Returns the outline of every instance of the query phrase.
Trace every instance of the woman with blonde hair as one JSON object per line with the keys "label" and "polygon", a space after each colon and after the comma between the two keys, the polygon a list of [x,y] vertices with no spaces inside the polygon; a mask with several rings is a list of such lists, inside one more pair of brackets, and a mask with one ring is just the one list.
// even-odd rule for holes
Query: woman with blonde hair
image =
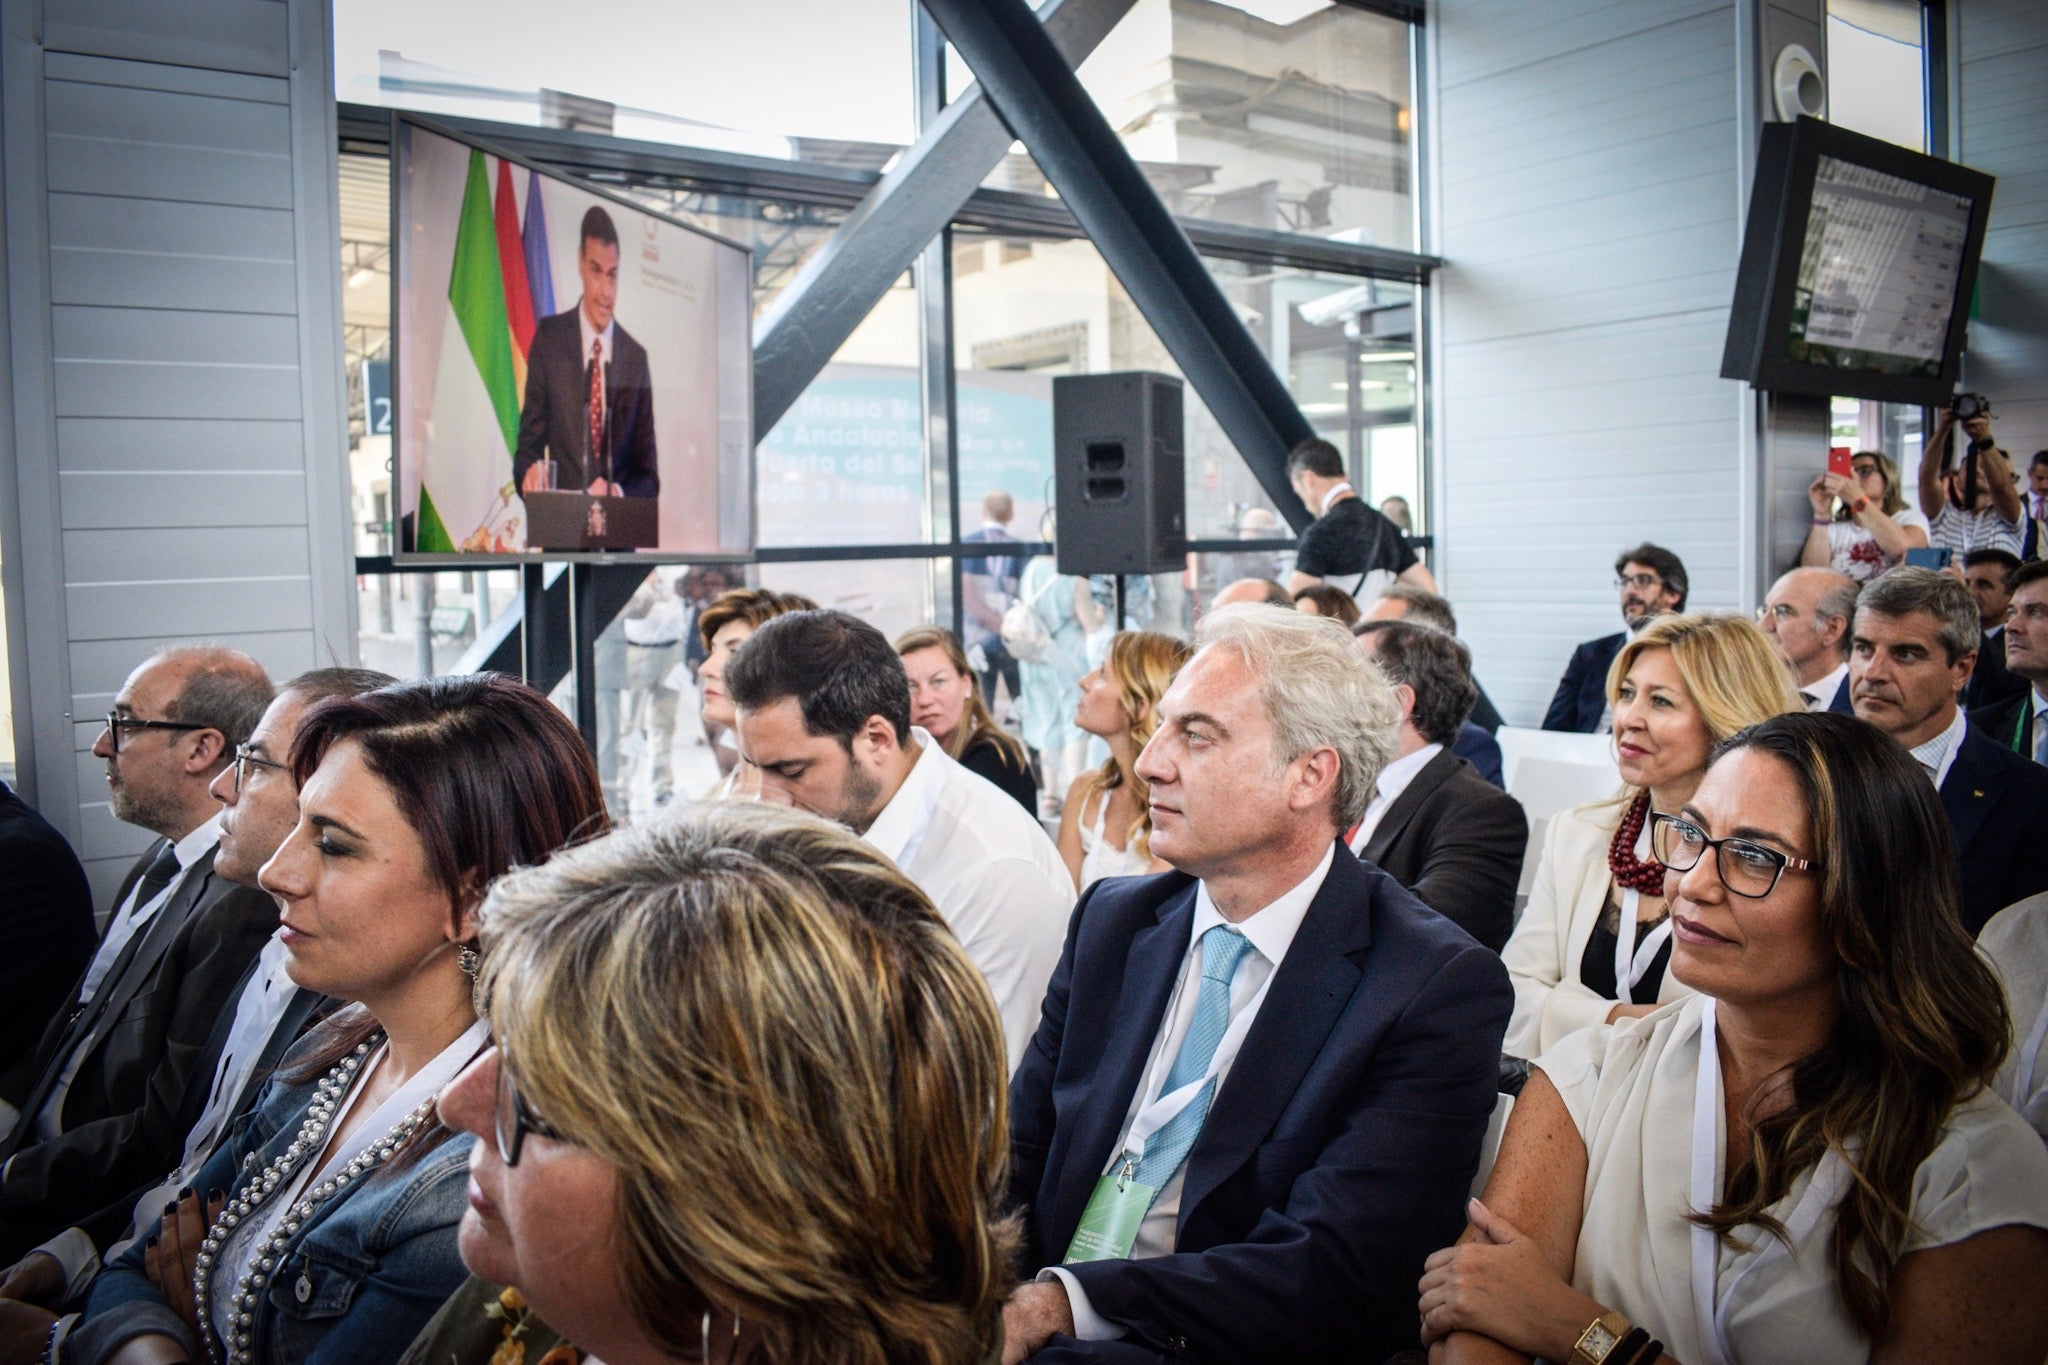
{"label": "woman with blonde hair", "polygon": [[948,629],[923,625],[898,636],[893,647],[902,659],[911,685],[911,723],[926,730],[949,757],[1001,789],[1035,817],[1038,813],[1038,788],[1022,743],[1001,729],[987,707],[973,671],[957,637]]}
{"label": "woman with blonde hair", "polygon": [[1503,1048],[1511,1055],[1531,1059],[1576,1029],[1650,1011],[1688,992],[1667,970],[1672,934],[1662,865],[1650,851],[1651,816],[1676,813],[1698,787],[1715,744],[1771,716],[1804,709],[1784,665],[1764,634],[1748,620],[1729,615],[1689,614],[1659,617],[1622,646],[1606,681],[1618,767],[1625,785],[1618,797],[1569,809],[1550,820],[1529,901],[1502,954],[1516,990],[1516,1005]]}
{"label": "woman with blonde hair", "polygon": [[1930,527],[1927,517],[1905,503],[1895,463],[1883,452],[1865,450],[1851,456],[1851,477],[1824,471],[1806,489],[1814,517],[1798,563],[1803,566],[1828,567],[1863,583],[1904,562],[1906,550],[1928,546]]}
{"label": "woman with blonde hair", "polygon": [[[441,1094],[443,1121],[478,1136],[460,1242],[464,1262],[583,1351],[607,1361],[773,1362],[777,1365],[973,1365],[998,1358],[1012,1228],[998,1218],[1007,1155],[1006,1062],[999,1015],[983,979],[924,895],[885,858],[849,831],[798,811],[752,803],[708,803],[589,845],[496,885],[484,910],[484,993],[497,1044]],[[410,1357],[440,1365],[451,1353],[416,1343]],[[501,1294],[464,1296],[506,1310]]]}
{"label": "woman with blonde hair", "polygon": [[[1135,761],[1157,726],[1156,705],[1191,654],[1185,642],[1154,632],[1126,631],[1113,636],[1104,664],[1083,677],[1074,722],[1081,730],[1105,739],[1111,754],[1101,767],[1076,776],[1063,803],[1057,845],[1081,891],[1102,877],[1138,875],[1166,869],[1149,851],[1150,820],[1147,783],[1134,770]],[[1116,843],[1110,831],[1121,832],[1124,841]]]}
{"label": "woman with blonde hair", "polygon": [[[718,747],[713,729],[736,733],[736,711],[724,688],[724,671],[735,651],[766,622],[789,612],[817,609],[817,604],[803,595],[742,587],[724,592],[701,611],[696,626],[708,655],[697,670],[701,691],[701,715],[709,738]],[[707,799],[751,799],[759,794],[759,773],[736,761],[706,795]],[[726,750],[720,749],[721,768],[727,764]]]}

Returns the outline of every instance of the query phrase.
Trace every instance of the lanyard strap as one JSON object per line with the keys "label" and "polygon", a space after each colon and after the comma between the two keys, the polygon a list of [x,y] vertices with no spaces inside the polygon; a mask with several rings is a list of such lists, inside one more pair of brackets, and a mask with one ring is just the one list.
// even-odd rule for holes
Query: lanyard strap
{"label": "lanyard strap", "polygon": [[[1142,1160],[1148,1140],[1211,1086],[1218,1083],[1221,1072],[1230,1065],[1243,1044],[1277,970],[1260,985],[1256,993],[1234,1015],[1203,1075],[1168,1093],[1159,1095],[1140,1109],[1106,1173],[1122,1169],[1127,1160],[1134,1166]],[[1168,1049],[1162,1049],[1145,1083],[1162,1085],[1174,1062]],[[1181,989],[1199,985],[1201,979],[1196,958],[1191,953]]]}

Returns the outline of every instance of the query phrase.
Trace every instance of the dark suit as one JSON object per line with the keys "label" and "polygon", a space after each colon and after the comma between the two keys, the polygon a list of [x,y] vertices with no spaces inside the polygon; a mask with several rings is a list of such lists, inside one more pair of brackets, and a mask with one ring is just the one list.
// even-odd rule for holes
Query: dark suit
{"label": "dark suit", "polygon": [[2031,685],[2007,668],[2005,658],[2005,636],[2002,628],[1995,637],[1986,631],[1980,638],[1980,646],[1973,672],[1960,697],[1960,704],[1968,711],[2026,694]]}
{"label": "dark suit", "polygon": [[[9,1077],[8,1099],[17,1101],[22,1116],[0,1147],[7,1174],[0,1186],[0,1262],[10,1261],[63,1228],[87,1220],[124,1198],[131,1202],[178,1162],[188,1126],[178,1125],[188,1087],[207,1084],[215,1058],[206,1051],[231,990],[277,925],[277,908],[267,894],[214,876],[211,850],[184,875],[168,903],[130,941],[87,1006],[53,1020],[29,1066]],[[61,1135],[47,1143],[36,1138],[36,1115],[54,1089],[68,1057],[79,1048],[85,1057],[63,1101]]]}
{"label": "dark suit", "polygon": [[1454,753],[1446,749],[1432,758],[1390,804],[1360,855],[1497,954],[1504,946],[1513,928],[1515,898],[1529,839],[1529,824],[1520,802],[1490,783]]}
{"label": "dark suit", "polygon": [[1545,730],[1595,733],[1607,706],[1606,681],[1611,665],[1628,637],[1626,631],[1582,643],[1575,650],[1550,704],[1542,725]]}
{"label": "dark suit", "polygon": [[1852,681],[1849,675],[1845,675],[1825,710],[1830,713],[1852,715],[1854,714],[1852,695],[1853,690]]}
{"label": "dark suit", "polygon": [[1999,736],[1987,734],[1973,724],[1967,728],[1940,792],[1960,861],[1962,923],[1973,936],[2002,908],[2048,889],[2048,770],[2008,750]]}
{"label": "dark suit", "polygon": [[1478,696],[1467,721],[1492,735],[1506,722],[1491,701],[1483,685],[1479,685],[1475,678],[1475,685],[1478,689]]}
{"label": "dark suit", "polygon": [[1968,712],[1970,727],[1980,730],[1996,743],[2023,758],[2033,758],[2036,737],[2028,719],[2032,711],[2032,689]]}
{"label": "dark suit", "polygon": [[[1500,1049],[1513,998],[1502,963],[1376,868],[1363,865],[1339,846],[1186,1162],[1174,1254],[1068,1265],[1099,1314],[1130,1329],[1122,1343],[1053,1342],[1037,1359],[1158,1361],[1172,1355],[1226,1361],[1377,1361],[1417,1341],[1416,1286],[1425,1256],[1457,1239],[1482,1137],[1495,1101]],[[1197,886],[1187,874],[1098,881],[1079,899],[1035,1036],[1011,1084],[1011,1202],[1025,1214],[1027,1273],[1059,1261],[1121,1133],[1190,944]]]}
{"label": "dark suit", "polygon": [[4,934],[8,951],[0,959],[0,999],[6,1002],[0,1013],[0,1074],[21,1064],[48,1023],[67,1003],[66,989],[79,979],[91,958],[96,941],[91,892],[81,864],[62,836],[4,782],[0,782],[0,934]]}
{"label": "dark suit", "polygon": [[513,471],[515,486],[522,487],[527,468],[545,455],[560,462],[557,484],[562,491],[581,491],[599,476],[611,481],[624,496],[655,497],[659,490],[650,372],[646,350],[614,321],[611,360],[607,368],[605,449],[597,462],[588,459],[588,366],[578,318],[579,305],[539,320],[528,355],[528,376],[521,409]]}
{"label": "dark suit", "polygon": [[1469,720],[1462,725],[1451,747],[1456,756],[1471,764],[1481,777],[1497,788],[1504,788],[1504,759],[1498,742],[1491,733]]}

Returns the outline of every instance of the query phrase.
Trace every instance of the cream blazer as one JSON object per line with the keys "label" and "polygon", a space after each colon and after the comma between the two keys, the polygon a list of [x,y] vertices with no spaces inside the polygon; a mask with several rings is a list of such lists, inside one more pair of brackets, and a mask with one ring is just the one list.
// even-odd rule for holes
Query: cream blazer
{"label": "cream blazer", "polygon": [[[1563,811],[1550,821],[1528,903],[1502,955],[1515,991],[1515,1006],[1503,1048],[1508,1055],[1533,1059],[1574,1031],[1604,1022],[1615,1001],[1595,994],[1580,982],[1580,963],[1612,889],[1606,853],[1627,806],[1624,802],[1600,801]],[[1667,968],[1655,1003],[1666,1003],[1693,995]]]}

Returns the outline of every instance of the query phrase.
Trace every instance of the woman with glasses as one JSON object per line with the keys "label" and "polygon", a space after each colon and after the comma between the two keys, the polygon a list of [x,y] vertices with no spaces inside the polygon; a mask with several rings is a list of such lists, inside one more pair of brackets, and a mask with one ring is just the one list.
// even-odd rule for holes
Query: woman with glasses
{"label": "woman with glasses", "polygon": [[189,1194],[168,1208],[155,1234],[113,1262],[95,1285],[84,1319],[57,1348],[64,1362],[331,1362],[392,1360],[463,1277],[455,1246],[470,1144],[437,1121],[433,1097],[489,1044],[473,1003],[478,908],[491,882],[514,866],[535,864],[577,837],[602,832],[606,819],[595,767],[577,731],[541,694],[503,677],[480,675],[404,684],[316,704],[303,717],[289,759],[299,790],[299,820],[259,877],[279,905],[289,976],[302,987],[350,1003],[293,1050],[247,1120],[202,1168]]}
{"label": "woman with glasses", "polygon": [[1419,1304],[1433,1365],[1522,1360],[1628,1362],[2041,1362],[2048,1344],[2048,1150],[1988,1087],[2008,1047],[2005,1000],[1960,923],[1949,826],[1931,785],[1903,749],[1851,716],[1795,713],[1764,722],[1727,742],[1690,798],[1653,822],[1655,852],[1667,866],[1677,936],[1671,969],[1699,994],[1644,1018],[1579,1033],[1542,1055],[1510,1117],[1497,1161],[1460,1244],[1428,1258]]}
{"label": "woman with glasses", "polygon": [[758,804],[708,803],[579,849],[497,884],[485,909],[483,990],[498,1043],[441,1094],[447,1124],[477,1135],[461,1255],[481,1281],[461,1293],[406,1357],[430,1365],[526,1357],[556,1332],[601,1360],[962,1365],[997,1359],[1010,1230],[996,1220],[1006,1158],[1005,1055],[998,1015],[985,983],[921,892],[856,835],[801,812]]}
{"label": "woman with glasses", "polygon": [[1858,451],[1851,458],[1851,476],[1824,471],[1806,489],[1814,517],[1798,562],[1803,566],[1828,567],[1863,583],[1904,562],[1906,550],[1929,545],[1928,517],[1905,503],[1895,463],[1880,451]]}
{"label": "woman with glasses", "polygon": [[1619,797],[1566,810],[1550,820],[1528,903],[1502,954],[1516,989],[1516,1006],[1503,1047],[1512,1057],[1533,1058],[1579,1028],[1649,1011],[1687,991],[1667,970],[1673,930],[1665,893],[1664,868],[1650,847],[1651,815],[1675,813],[1698,787],[1714,744],[1770,716],[1803,709],[1782,662],[1758,627],[1734,616],[1692,615],[1659,617],[1623,645],[1607,676],[1617,763],[1624,785]]}

